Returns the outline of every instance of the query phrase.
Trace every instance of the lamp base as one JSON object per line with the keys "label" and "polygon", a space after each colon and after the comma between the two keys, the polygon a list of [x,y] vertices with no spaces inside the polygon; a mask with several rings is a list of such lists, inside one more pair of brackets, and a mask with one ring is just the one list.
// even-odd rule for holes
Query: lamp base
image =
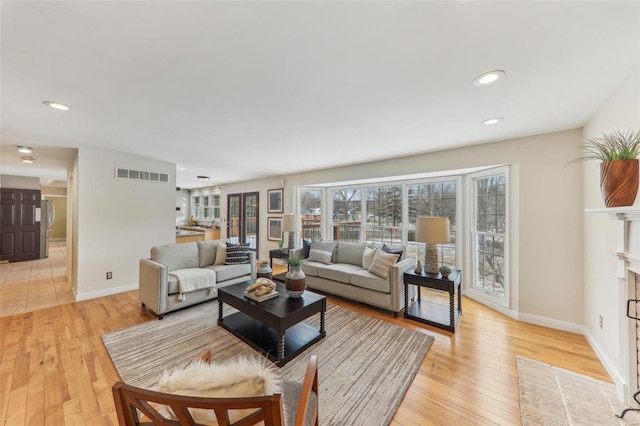
{"label": "lamp base", "polygon": [[295,245],[295,232],[289,232],[288,239],[288,249],[291,250],[296,248]]}
{"label": "lamp base", "polygon": [[437,244],[427,244],[425,256],[425,272],[431,274],[438,274],[439,266]]}

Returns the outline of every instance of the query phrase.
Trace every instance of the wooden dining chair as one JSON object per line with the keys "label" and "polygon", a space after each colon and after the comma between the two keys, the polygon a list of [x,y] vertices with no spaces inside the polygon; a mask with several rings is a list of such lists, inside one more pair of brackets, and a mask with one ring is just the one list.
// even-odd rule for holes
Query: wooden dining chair
{"label": "wooden dining chair", "polygon": [[[218,426],[250,426],[262,422],[266,426],[318,426],[318,360],[316,355],[310,356],[303,383],[282,381],[282,394],[254,397],[214,398],[183,396],[149,390],[129,385],[120,381],[113,386],[113,393],[119,424],[125,426],[159,424],[192,426],[201,425],[194,418],[192,409],[201,409],[214,411]],[[250,413],[242,418],[231,421],[233,410],[249,410]],[[175,418],[170,418],[155,408],[161,406],[169,407]]]}

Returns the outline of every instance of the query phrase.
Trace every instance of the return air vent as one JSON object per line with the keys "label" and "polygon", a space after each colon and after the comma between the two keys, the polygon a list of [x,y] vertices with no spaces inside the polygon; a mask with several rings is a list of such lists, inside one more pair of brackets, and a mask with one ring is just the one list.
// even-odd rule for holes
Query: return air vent
{"label": "return air vent", "polygon": [[133,170],[115,167],[115,177],[121,179],[128,179],[140,181],[146,181],[168,183],[169,181],[169,174],[145,171]]}

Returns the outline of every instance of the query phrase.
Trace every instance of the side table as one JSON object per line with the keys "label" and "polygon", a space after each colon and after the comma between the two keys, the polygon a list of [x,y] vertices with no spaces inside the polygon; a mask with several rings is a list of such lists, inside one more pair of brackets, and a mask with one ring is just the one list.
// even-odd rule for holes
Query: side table
{"label": "side table", "polygon": [[273,258],[287,260],[289,255],[289,250],[288,248],[285,248],[281,249],[269,250],[270,264],[271,268],[273,268]]}
{"label": "side table", "polygon": [[[459,319],[462,314],[461,297],[461,292],[462,274],[460,270],[452,270],[448,278],[443,278],[441,274],[428,274],[424,272],[418,273],[411,270],[404,273],[405,310],[404,317],[414,320],[455,333],[455,328]],[[446,305],[427,301],[422,301],[420,291],[421,287],[429,288],[449,292],[449,303],[448,310]],[[418,295],[417,300],[413,305],[409,306],[409,302],[408,293],[409,285],[416,285],[418,290]],[[457,307],[455,304],[454,297],[457,292]]]}

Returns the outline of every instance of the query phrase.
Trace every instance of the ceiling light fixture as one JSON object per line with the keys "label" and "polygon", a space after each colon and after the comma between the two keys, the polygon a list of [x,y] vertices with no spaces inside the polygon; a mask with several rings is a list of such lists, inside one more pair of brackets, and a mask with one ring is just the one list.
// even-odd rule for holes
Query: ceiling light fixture
{"label": "ceiling light fixture", "polygon": [[30,154],[33,152],[33,148],[24,146],[17,146],[19,152],[22,153],[26,154]]}
{"label": "ceiling light fixture", "polygon": [[490,125],[495,124],[501,121],[503,121],[503,118],[501,117],[494,117],[496,118],[491,118],[484,121],[482,123],[486,125]]}
{"label": "ceiling light fixture", "polygon": [[22,162],[31,164],[35,162],[35,158],[31,157],[24,156],[20,158]]}
{"label": "ceiling light fixture", "polygon": [[183,171],[187,169],[184,167],[179,167],[179,170]]}
{"label": "ceiling light fixture", "polygon": [[505,75],[505,71],[499,70],[494,70],[480,75],[474,79],[473,84],[474,86],[479,87],[490,85],[498,81]]}
{"label": "ceiling light fixture", "polygon": [[60,110],[67,111],[70,109],[68,106],[56,102],[50,101],[43,101],[43,104],[49,107]]}
{"label": "ceiling light fixture", "polygon": [[202,182],[207,182],[209,180],[209,176],[205,176],[199,175],[201,176],[197,176],[198,180],[200,180]]}

